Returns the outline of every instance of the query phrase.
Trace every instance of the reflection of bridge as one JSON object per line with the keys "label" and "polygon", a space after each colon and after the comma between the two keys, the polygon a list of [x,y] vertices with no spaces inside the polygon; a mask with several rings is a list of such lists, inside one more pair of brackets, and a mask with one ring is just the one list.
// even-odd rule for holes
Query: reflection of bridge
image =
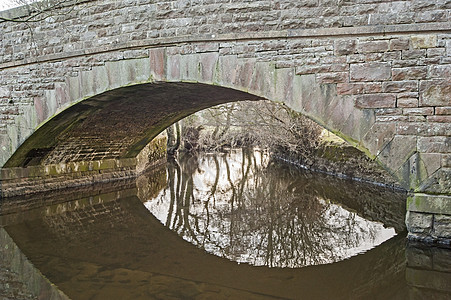
{"label": "reflection of bridge", "polygon": [[[450,23],[448,18],[450,11],[442,1],[393,1],[365,4],[355,1],[268,1],[205,3],[144,1],[127,8],[112,0],[100,0],[81,5],[70,14],[30,24],[31,30],[22,24],[2,23],[0,55],[1,82],[0,165],[21,168],[2,171],[2,179],[60,173],[100,172],[119,168],[123,171],[135,163],[134,157],[164,126],[193,111],[222,102],[264,98],[281,102],[310,117],[378,160],[407,188],[416,193],[409,199],[407,223],[412,234],[442,239],[451,238],[451,140]],[[8,15],[13,16],[20,10],[12,10]],[[31,168],[51,164],[46,168]]]}

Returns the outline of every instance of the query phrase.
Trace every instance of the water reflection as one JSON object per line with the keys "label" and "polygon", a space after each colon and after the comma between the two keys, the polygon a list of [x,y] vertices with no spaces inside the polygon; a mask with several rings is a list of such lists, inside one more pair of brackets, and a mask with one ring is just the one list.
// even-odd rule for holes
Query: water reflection
{"label": "water reflection", "polygon": [[[282,267],[299,267],[336,262],[370,249],[395,235],[395,228],[385,228],[382,223],[364,219],[356,212],[335,202],[337,198],[324,195],[324,190],[350,188],[361,194],[362,185],[349,187],[337,186],[330,182],[313,181],[305,176],[305,172],[281,168],[278,164],[269,161],[269,157],[265,152],[247,149],[231,151],[220,155],[214,154],[197,156],[185,155],[179,161],[173,160],[168,165],[168,186],[154,199],[148,201],[144,204],[161,222],[186,240],[210,253],[235,261],[259,266]],[[392,197],[400,198],[399,194],[393,193]],[[377,196],[373,195],[372,200],[378,202]]]}

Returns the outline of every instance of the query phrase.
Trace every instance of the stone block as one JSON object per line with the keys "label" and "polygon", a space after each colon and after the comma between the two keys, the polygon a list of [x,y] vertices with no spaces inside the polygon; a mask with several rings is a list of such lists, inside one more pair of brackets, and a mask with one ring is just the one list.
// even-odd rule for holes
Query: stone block
{"label": "stone block", "polygon": [[354,95],[359,94],[378,93],[382,92],[382,84],[380,83],[366,82],[364,83],[338,83],[337,86],[337,93],[341,95]]}
{"label": "stone block", "polygon": [[414,81],[410,80],[411,81],[392,81],[384,82],[382,85],[382,92],[387,93],[396,93],[413,92],[417,92],[418,90],[418,81]]}
{"label": "stone block", "polygon": [[441,168],[441,155],[436,153],[421,153],[420,156],[420,161],[424,167],[426,171],[426,177],[429,177],[439,169]]}
{"label": "stone block", "polygon": [[391,78],[391,68],[389,63],[381,62],[369,62],[371,63],[355,64],[351,64],[350,69],[350,75],[351,81],[382,81],[387,80]]}
{"label": "stone block", "polygon": [[432,80],[420,81],[419,91],[420,95],[420,106],[449,106],[451,103],[451,82],[448,78],[448,80]]}
{"label": "stone block", "polygon": [[446,56],[446,49],[444,48],[430,48],[428,49],[427,50],[427,56],[428,58],[437,57],[442,57]]}
{"label": "stone block", "polygon": [[384,52],[389,50],[389,42],[387,41],[379,41],[378,40],[374,41],[362,42],[358,43],[357,49],[359,53],[367,53],[380,52]]}
{"label": "stone block", "polygon": [[234,85],[232,83],[236,82],[238,60],[237,55],[227,55],[219,57],[218,68],[218,72],[215,73],[214,83],[224,86],[229,87]]}
{"label": "stone block", "polygon": [[200,69],[202,81],[206,83],[210,83],[213,82],[214,74],[216,70],[216,65],[218,61],[219,53],[215,52],[207,52],[209,53],[204,53],[200,54],[200,65],[201,71]]}
{"label": "stone block", "polygon": [[451,153],[449,154],[442,154],[442,156],[441,163],[443,167],[451,167]]}
{"label": "stone block", "polygon": [[[234,66],[236,70],[236,76],[234,80],[234,84],[231,86],[236,86],[244,90],[248,90],[251,88],[251,84],[255,77],[253,76],[263,78],[264,75],[268,77],[271,76],[260,69],[258,69],[258,76],[256,70],[256,59],[238,59],[238,64]],[[264,92],[263,88],[260,90],[256,89],[260,94]],[[274,69],[275,71],[275,66]]]}
{"label": "stone block", "polygon": [[[441,123],[451,124],[451,115],[435,115],[431,116],[428,116],[427,118],[428,122],[432,122]],[[450,130],[447,132],[451,132],[451,127]]]}
{"label": "stone block", "polygon": [[[431,175],[425,180],[421,184],[417,189],[418,191],[430,193],[436,193],[448,195],[451,195],[451,169],[443,167]],[[448,210],[451,210],[450,204],[448,202],[448,208],[443,210],[439,211],[440,213],[449,214],[451,215],[451,212]],[[442,196],[446,201],[450,202],[450,196]]]}
{"label": "stone block", "polygon": [[275,101],[286,103],[292,103],[293,91],[293,83],[294,69],[275,69]]}
{"label": "stone block", "polygon": [[386,123],[376,122],[365,136],[363,140],[371,154],[375,156],[379,155],[380,151],[392,140],[396,132],[396,124],[393,122]]}
{"label": "stone block", "polygon": [[336,72],[334,73],[324,73],[316,74],[316,78],[318,82],[319,83],[323,84],[326,83],[343,83],[348,81],[349,80],[349,76],[347,72]]}
{"label": "stone block", "polygon": [[440,78],[447,79],[451,78],[451,65],[449,64],[445,65],[434,65],[429,67],[428,72],[428,77],[431,78]]}
{"label": "stone block", "polygon": [[355,106],[358,108],[384,108],[395,107],[396,105],[396,95],[394,94],[366,94],[364,95],[360,95],[356,96],[355,101]]}
{"label": "stone block", "polygon": [[418,107],[418,98],[404,98],[406,97],[399,98],[399,96],[398,95],[397,103],[397,107],[406,108],[413,108]]}
{"label": "stone block", "polygon": [[418,151],[426,153],[449,153],[451,148],[451,136],[434,136],[430,137],[419,137],[418,140]]}
{"label": "stone block", "polygon": [[435,35],[420,35],[416,36],[413,36],[410,38],[414,49],[434,48],[437,46],[437,36]]}
{"label": "stone block", "polygon": [[[412,196],[409,196],[407,200],[407,210],[411,212],[416,212],[426,214],[440,214],[451,215],[451,196],[441,195],[435,195],[420,193],[416,193]],[[427,216],[420,216],[425,218]],[[416,217],[416,214],[412,215]]]}
{"label": "stone block", "polygon": [[451,106],[446,106],[448,107],[436,107],[435,110],[435,114],[438,115],[451,115]]}
{"label": "stone block", "polygon": [[336,56],[347,55],[352,54],[356,52],[356,46],[357,44],[356,40],[338,40],[334,42],[334,53]]}
{"label": "stone block", "polygon": [[166,48],[151,48],[153,49],[149,49],[150,69],[151,68],[150,72],[152,77],[152,79],[159,81],[166,79]]}
{"label": "stone block", "polygon": [[180,80],[181,76],[181,72],[180,61],[181,56],[180,54],[177,54],[173,55],[168,55],[167,62],[167,69],[168,67],[167,74],[167,79],[170,80]]}
{"label": "stone block", "polygon": [[[256,62],[253,68],[247,68],[245,67],[241,68],[239,73],[238,78],[250,78],[251,80],[249,83],[250,88],[249,90],[253,93],[260,96],[264,96],[271,99],[275,93],[275,84],[274,80],[275,76],[275,65],[264,62]],[[242,73],[242,75],[239,74]]]}
{"label": "stone block", "polygon": [[420,213],[408,210],[406,216],[406,222],[407,230],[412,233],[423,234],[430,234],[432,229],[433,223],[433,214],[425,213]]}
{"label": "stone block", "polygon": [[416,65],[418,65],[418,60],[423,58],[426,57],[426,50],[424,49],[415,49],[413,50],[402,50],[402,55],[401,53],[402,59],[403,60],[413,60],[413,64]]}
{"label": "stone block", "polygon": [[[401,168],[408,159],[416,152],[417,138],[416,136],[406,136],[396,135],[387,145],[381,152],[378,157],[381,162],[382,163],[387,166],[390,166],[391,169],[396,171]],[[399,175],[402,177],[402,174]]]}
{"label": "stone block", "polygon": [[419,108],[404,108],[403,111],[403,115],[416,115],[429,116],[433,114],[434,112],[434,108],[430,107],[423,107]]}
{"label": "stone block", "polygon": [[409,48],[410,41],[407,39],[396,38],[390,40],[390,44],[389,49],[393,51],[400,50],[408,50]]}
{"label": "stone block", "polygon": [[392,68],[392,80],[397,81],[417,79],[426,79],[427,74],[428,70],[426,66],[421,66],[417,67],[397,68]]}
{"label": "stone block", "polygon": [[435,215],[434,218],[433,230],[432,234],[437,237],[442,238],[451,239],[451,215]]}
{"label": "stone block", "polygon": [[396,124],[397,130],[396,129],[397,134],[402,135],[416,135],[427,136],[428,132],[429,126],[423,122],[414,122],[410,122],[410,116],[407,120],[407,122],[399,122]]}

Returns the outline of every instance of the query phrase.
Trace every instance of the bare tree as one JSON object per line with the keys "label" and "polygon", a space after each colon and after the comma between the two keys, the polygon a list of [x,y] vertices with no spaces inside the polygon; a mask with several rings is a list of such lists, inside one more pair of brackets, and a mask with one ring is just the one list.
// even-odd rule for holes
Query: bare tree
{"label": "bare tree", "polygon": [[45,0],[41,1],[31,0],[11,0],[11,3],[15,6],[20,6],[14,11],[14,15],[11,11],[0,12],[0,23],[8,22],[19,23],[25,23],[38,22],[50,18],[69,14],[73,12],[78,4],[93,1],[91,0]]}
{"label": "bare tree", "polygon": [[190,131],[189,126],[198,130],[197,141],[192,141],[193,135],[189,136],[182,135],[184,142],[197,145],[197,150],[217,150],[226,147],[249,146],[260,146],[276,151],[289,153],[304,154],[308,153],[318,145],[322,128],[311,120],[293,111],[286,106],[268,101],[245,101],[221,105],[199,112],[193,120],[185,126],[182,132]]}

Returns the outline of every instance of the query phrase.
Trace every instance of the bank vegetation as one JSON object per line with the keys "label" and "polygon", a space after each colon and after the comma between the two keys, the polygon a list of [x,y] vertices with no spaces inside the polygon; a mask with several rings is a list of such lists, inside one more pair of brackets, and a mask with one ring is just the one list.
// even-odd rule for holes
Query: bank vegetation
{"label": "bank vegetation", "polygon": [[269,101],[243,101],[229,103],[206,109],[190,116],[174,124],[167,129],[168,141],[168,155],[175,155],[180,151],[196,153],[200,151],[208,152],[221,151],[239,147],[256,147],[268,150],[273,158],[293,163],[304,168],[362,181],[377,183],[383,185],[396,186],[396,181],[375,161],[370,159],[362,152],[348,144],[310,119],[290,109],[286,105]]}

